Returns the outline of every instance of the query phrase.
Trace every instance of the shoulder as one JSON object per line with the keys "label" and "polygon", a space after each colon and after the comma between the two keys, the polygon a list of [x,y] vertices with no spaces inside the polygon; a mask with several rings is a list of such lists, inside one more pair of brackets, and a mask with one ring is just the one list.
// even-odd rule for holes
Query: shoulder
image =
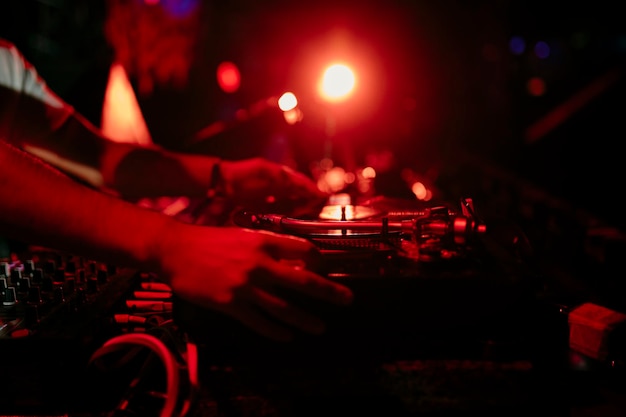
{"label": "shoulder", "polygon": [[52,107],[59,108],[64,108],[68,111],[72,111],[71,107],[53,92],[47,85],[44,79],[41,78],[36,69],[24,56],[20,50],[12,43],[5,39],[0,38],[0,87],[6,87],[20,94],[25,94],[41,101]]}
{"label": "shoulder", "polygon": [[12,52],[19,52],[17,48],[13,43],[6,39],[2,38],[0,38],[0,50],[4,50]]}
{"label": "shoulder", "polygon": [[21,90],[23,85],[23,81],[27,72],[31,67],[22,54],[14,44],[7,40],[0,38],[0,85],[16,90]]}

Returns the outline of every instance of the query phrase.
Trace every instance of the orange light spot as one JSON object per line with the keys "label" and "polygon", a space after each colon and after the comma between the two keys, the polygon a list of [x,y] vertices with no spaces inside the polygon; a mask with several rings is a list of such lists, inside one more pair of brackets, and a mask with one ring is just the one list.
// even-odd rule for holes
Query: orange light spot
{"label": "orange light spot", "polygon": [[418,181],[417,181],[412,185],[411,189],[412,191],[419,200],[423,200],[427,195],[427,190],[424,184]]}
{"label": "orange light spot", "polygon": [[326,182],[331,190],[335,192],[342,190],[345,186],[345,170],[340,167],[334,167],[326,173],[325,178]]}
{"label": "orange light spot", "polygon": [[299,109],[295,108],[294,109],[283,112],[283,116],[285,121],[290,125],[293,125],[298,122],[302,121],[303,117],[303,114]]}
{"label": "orange light spot", "polygon": [[422,199],[425,201],[430,201],[432,199],[433,195],[432,191],[429,188],[428,190],[427,188],[425,197]]}
{"label": "orange light spot", "polygon": [[363,178],[368,179],[372,179],[376,177],[376,171],[371,167],[367,167],[362,170],[362,174]]}
{"label": "orange light spot", "polygon": [[106,87],[101,119],[101,128],[104,135],[112,140],[120,142],[129,142],[142,144],[146,145],[152,142],[145,120],[142,114],[134,92],[125,70],[121,64],[113,64],[110,69],[108,82]]}

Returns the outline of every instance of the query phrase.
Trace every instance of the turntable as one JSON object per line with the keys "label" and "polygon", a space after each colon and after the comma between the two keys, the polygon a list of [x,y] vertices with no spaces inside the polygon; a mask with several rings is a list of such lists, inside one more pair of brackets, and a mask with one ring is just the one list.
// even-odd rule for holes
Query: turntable
{"label": "turntable", "polygon": [[322,254],[324,275],[351,288],[354,294],[354,303],[348,307],[339,307],[304,298],[301,294],[280,292],[281,297],[294,300],[309,311],[314,312],[326,322],[327,330],[323,336],[300,335],[291,343],[281,344],[265,340],[231,319],[178,300],[174,304],[174,318],[196,343],[208,351],[206,356],[215,360],[301,360],[304,354],[310,360],[329,358],[363,360],[396,359],[430,356],[482,357],[488,355],[515,355],[525,343],[528,316],[534,300],[535,284],[517,258],[493,240],[488,227],[477,215],[471,198],[462,198],[457,205],[375,198],[356,206],[338,204],[325,207],[317,219],[298,219],[279,214],[241,212],[233,216],[234,223],[242,227],[265,230],[302,237],[314,242]]}

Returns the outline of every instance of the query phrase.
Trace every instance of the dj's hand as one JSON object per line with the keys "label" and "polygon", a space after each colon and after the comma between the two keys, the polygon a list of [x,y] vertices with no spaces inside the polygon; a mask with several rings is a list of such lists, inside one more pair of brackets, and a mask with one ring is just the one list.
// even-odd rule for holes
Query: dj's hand
{"label": "dj's hand", "polygon": [[350,290],[315,273],[310,269],[319,259],[317,248],[310,242],[304,239],[262,231],[254,231],[242,228],[196,226],[183,224],[174,224],[166,231],[168,238],[155,244],[160,266],[160,273],[178,297],[199,306],[219,311],[231,316],[255,331],[271,339],[282,341],[291,339],[293,328],[309,333],[318,334],[324,332],[324,324],[311,312],[305,311],[274,294],[273,290],[289,289],[317,299],[340,305],[350,303],[352,298]]}
{"label": "dj's hand", "polygon": [[309,177],[286,166],[278,164],[262,158],[253,158],[239,161],[222,161],[221,168],[223,187],[227,197],[237,206],[264,212],[280,213],[296,217],[319,213],[327,200],[328,194],[320,191],[315,183]]}

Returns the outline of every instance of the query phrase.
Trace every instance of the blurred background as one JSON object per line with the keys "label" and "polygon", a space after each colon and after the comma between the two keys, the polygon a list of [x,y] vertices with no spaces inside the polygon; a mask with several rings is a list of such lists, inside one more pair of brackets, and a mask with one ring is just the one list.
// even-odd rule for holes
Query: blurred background
{"label": "blurred background", "polygon": [[[89,0],[4,0],[0,15],[0,35],[17,44],[52,88],[97,126],[113,129],[115,117],[124,119],[119,140],[147,140],[172,149],[238,158],[260,155],[299,169],[319,181],[320,186],[333,192],[348,191],[362,199],[381,195],[430,201],[472,196],[478,212],[488,218],[513,220],[521,226],[539,251],[576,268],[580,258],[603,262],[623,244],[624,215],[619,211],[623,178],[621,144],[626,132],[622,121],[624,89],[623,71],[626,54],[626,31],[617,2],[545,2],[533,0],[424,1],[414,0],[311,1]],[[345,92],[321,91],[326,73],[334,65],[339,65],[340,88],[350,86]],[[107,108],[105,96],[117,84],[117,101]],[[279,105],[279,98],[289,92],[292,106]],[[123,72],[112,71],[117,63]]]}

